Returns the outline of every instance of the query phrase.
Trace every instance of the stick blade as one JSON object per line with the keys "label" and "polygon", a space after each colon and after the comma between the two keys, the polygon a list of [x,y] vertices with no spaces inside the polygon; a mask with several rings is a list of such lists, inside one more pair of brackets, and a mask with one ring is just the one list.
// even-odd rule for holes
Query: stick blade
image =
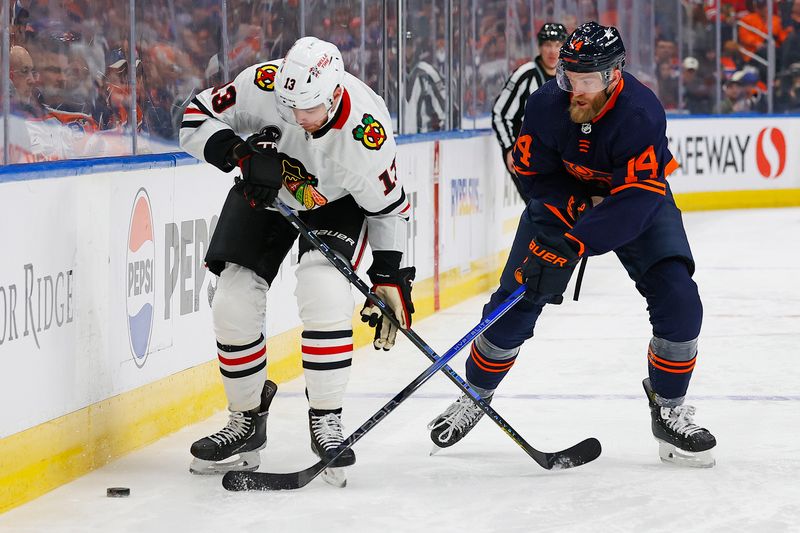
{"label": "stick blade", "polygon": [[301,488],[306,485],[324,470],[325,464],[321,461],[303,471],[288,473],[277,473],[234,471],[227,472],[223,477],[222,482],[223,487],[229,491],[260,491],[293,490]]}
{"label": "stick blade", "polygon": [[547,458],[545,468],[555,470],[560,470],[577,467],[590,462],[594,460],[600,456],[602,449],[600,442],[595,438],[588,438],[565,450],[546,454]]}

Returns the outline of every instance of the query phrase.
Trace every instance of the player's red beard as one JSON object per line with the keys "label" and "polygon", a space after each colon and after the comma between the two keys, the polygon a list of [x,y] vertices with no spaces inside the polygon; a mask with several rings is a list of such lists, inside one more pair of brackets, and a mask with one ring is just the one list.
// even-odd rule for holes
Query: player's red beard
{"label": "player's red beard", "polygon": [[[573,97],[570,103],[569,108],[570,117],[572,121],[579,124],[588,122],[595,118],[605,105],[609,97],[605,90],[595,95],[590,101],[585,94],[578,97]],[[578,105],[580,104],[589,104],[587,105]]]}

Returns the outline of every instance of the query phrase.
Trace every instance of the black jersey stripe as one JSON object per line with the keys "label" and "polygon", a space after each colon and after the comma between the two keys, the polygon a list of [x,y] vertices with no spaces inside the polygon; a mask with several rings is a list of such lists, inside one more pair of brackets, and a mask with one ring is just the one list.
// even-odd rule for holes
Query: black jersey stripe
{"label": "black jersey stripe", "polygon": [[192,98],[191,103],[195,105],[199,110],[208,116],[213,118],[214,116],[199,100],[196,96]]}
{"label": "black jersey stripe", "polygon": [[406,196],[404,191],[401,187],[401,195],[399,199],[380,211],[376,212],[372,212],[365,210],[363,210],[366,216],[375,216],[384,215],[390,213],[402,205],[406,200]]}

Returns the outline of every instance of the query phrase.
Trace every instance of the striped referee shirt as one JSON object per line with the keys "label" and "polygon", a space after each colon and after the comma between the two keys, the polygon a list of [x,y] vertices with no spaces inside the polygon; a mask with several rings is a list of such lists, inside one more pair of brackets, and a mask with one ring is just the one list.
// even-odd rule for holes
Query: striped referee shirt
{"label": "striped referee shirt", "polygon": [[507,80],[492,109],[492,125],[504,154],[513,148],[524,118],[525,104],[530,94],[537,90],[542,84],[555,77],[547,74],[541,62],[541,57],[537,56],[534,61],[528,62],[519,67]]}
{"label": "striped referee shirt", "polygon": [[446,105],[445,94],[445,82],[435,67],[421,59],[410,72],[406,85],[406,103],[404,107],[404,122],[403,127],[404,133],[421,133],[440,130],[444,129],[446,117],[445,112]]}

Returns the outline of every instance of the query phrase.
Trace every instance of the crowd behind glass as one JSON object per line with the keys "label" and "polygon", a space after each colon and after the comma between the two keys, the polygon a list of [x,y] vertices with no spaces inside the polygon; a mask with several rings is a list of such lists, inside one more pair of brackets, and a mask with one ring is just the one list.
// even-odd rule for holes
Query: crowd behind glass
{"label": "crowd behind glass", "polygon": [[120,3],[110,0],[5,0],[1,81],[3,162],[12,163],[178,151],[177,130],[184,108],[193,95],[204,88],[225,83],[250,64],[282,57],[298,36],[315,35],[339,46],[348,71],[359,77],[385,98],[399,134],[489,127],[491,106],[511,72],[536,54],[536,32],[543,23],[553,21],[565,24],[569,32],[586,19],[619,27],[628,48],[627,68],[655,91],[670,114],[793,113],[800,111],[800,0],[324,0],[138,0]]}

